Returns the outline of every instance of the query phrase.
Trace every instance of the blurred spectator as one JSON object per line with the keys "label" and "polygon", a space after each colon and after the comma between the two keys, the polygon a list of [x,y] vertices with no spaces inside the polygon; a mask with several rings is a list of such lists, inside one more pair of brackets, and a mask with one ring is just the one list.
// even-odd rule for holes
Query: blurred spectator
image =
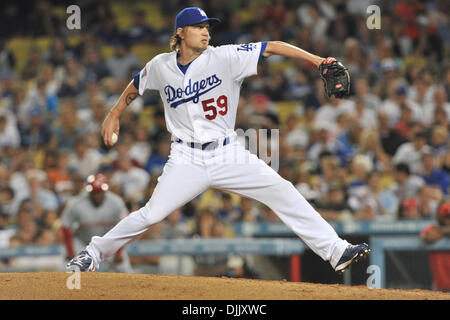
{"label": "blurred spectator", "polygon": [[21,142],[22,146],[29,149],[34,150],[47,146],[51,137],[51,133],[47,125],[44,121],[43,112],[39,108],[35,108],[30,110],[29,127],[23,128],[23,131],[21,133]]}
{"label": "blurred spectator", "polygon": [[295,187],[306,200],[312,204],[316,204],[319,199],[322,195],[321,191],[319,189],[319,185],[320,181],[317,177],[312,174],[312,166],[309,162],[305,162],[299,169]]}
{"label": "blurred spectator", "polygon": [[35,208],[35,217],[39,218],[44,210],[50,210],[57,211],[60,205],[60,201],[55,193],[50,189],[50,184],[44,171],[37,169],[32,169],[27,172],[26,176],[30,187],[31,195],[31,199]]}
{"label": "blurred spectator", "polygon": [[433,97],[436,91],[436,86],[434,83],[434,77],[430,70],[422,70],[421,77],[417,79],[410,88],[408,94],[409,98],[417,103],[422,107],[432,102],[434,99]]}
{"label": "blurred spectator", "polygon": [[69,48],[67,47],[67,43],[63,37],[59,36],[52,38],[52,42],[48,51],[46,55],[46,60],[54,67],[64,67],[65,63],[67,59],[72,57],[73,55]]}
{"label": "blurred spectator", "polygon": [[415,198],[411,197],[407,197],[402,200],[399,211],[398,215],[399,219],[409,220],[416,219],[420,219],[421,217],[418,201]]}
{"label": "blurred spectator", "polygon": [[409,131],[413,123],[412,114],[413,111],[408,107],[402,107],[400,112],[400,116],[397,122],[395,123],[394,128],[396,130],[406,139],[411,135],[410,131]]}
{"label": "blurred spectator", "polygon": [[[272,90],[272,96],[281,100],[293,100],[308,101],[308,100],[313,92],[314,88],[307,74],[302,70],[297,70],[292,73],[288,79],[283,79],[283,74],[278,74],[270,75],[269,81],[268,79],[268,84],[274,86],[278,86],[269,91],[270,93]],[[276,95],[273,93],[273,89],[277,89],[278,93]],[[283,91],[283,86],[285,88]]]}
{"label": "blurred spectator", "polygon": [[302,22],[302,26],[311,28],[313,30],[312,35],[312,40],[316,41],[324,38],[328,28],[329,24],[329,20],[326,19],[326,16],[321,15],[319,9],[318,5],[314,2],[310,1],[300,6],[297,10],[297,14],[298,20]]}
{"label": "blurred spectator", "polygon": [[48,228],[41,228],[37,233],[34,238],[34,243],[38,245],[51,245],[55,243],[56,243],[56,238],[55,234],[52,229]]}
{"label": "blurred spectator", "polygon": [[440,125],[436,125],[431,129],[430,146],[431,146],[433,155],[439,160],[449,149],[449,145],[448,147],[447,142],[449,136],[449,132],[447,128],[444,126]]}
{"label": "blurred spectator", "polygon": [[241,197],[241,199],[239,209],[239,221],[244,222],[256,222],[261,220],[261,214],[260,210],[256,207],[253,200],[249,198],[243,197]]}
{"label": "blurred spectator", "polygon": [[397,130],[393,129],[389,123],[389,119],[388,114],[384,111],[378,111],[378,119],[381,144],[385,153],[390,156],[394,156],[399,146],[408,141],[404,136],[400,134]]}
{"label": "blurred spectator", "polygon": [[397,150],[392,159],[394,165],[401,163],[407,163],[412,173],[420,173],[422,169],[422,161],[421,161],[423,154],[428,153],[432,151],[429,145],[427,145],[427,134],[424,132],[419,132],[414,134],[412,142],[406,142],[399,146],[398,150]]}
{"label": "blurred spectator", "polygon": [[140,201],[146,196],[144,193],[146,187],[150,180],[150,176],[147,171],[141,168],[134,166],[131,160],[128,156],[120,156],[118,160],[118,168],[113,174],[111,178],[111,184],[115,184],[119,186],[120,193],[128,200]]}
{"label": "blurred spectator", "polygon": [[418,195],[419,209],[422,217],[427,218],[436,218],[437,214],[438,207],[443,198],[442,192],[439,187],[432,186],[428,185],[425,185],[421,187]]}
{"label": "blurred spectator", "polygon": [[16,65],[16,59],[13,53],[5,46],[5,42],[4,40],[0,40],[0,68],[3,72],[12,71]]}
{"label": "blurred spectator", "polygon": [[21,71],[21,78],[25,80],[30,80],[36,78],[40,71],[40,69],[44,63],[44,59],[43,57],[42,50],[36,45],[32,45],[29,50],[28,56],[23,68]]}
{"label": "blurred spectator", "polygon": [[89,72],[92,79],[100,80],[111,75],[110,71],[106,63],[102,58],[98,48],[91,46],[92,47],[87,47],[84,53],[82,60],[83,65]]}
{"label": "blurred spectator", "polygon": [[68,151],[64,151],[57,153],[53,153],[47,152],[47,165],[44,170],[47,175],[50,184],[50,188],[56,192],[62,203],[64,203],[67,199],[71,197],[73,189],[73,183],[70,169],[69,164],[69,159],[70,160]]}
{"label": "blurred spectator", "polygon": [[281,220],[279,217],[273,210],[266,206],[263,206],[261,211],[262,221],[271,223],[272,222],[281,222]]}
{"label": "blurred spectator", "polygon": [[[192,256],[186,255],[166,255],[168,254],[157,257],[155,256],[151,257],[133,257],[135,264],[137,258],[143,262],[147,260],[151,266],[148,267],[155,269],[157,268],[156,272],[149,272],[152,273],[169,274],[192,275],[194,262]],[[192,232],[190,224],[183,223],[181,222],[186,222],[180,207],[168,215],[166,219],[159,223],[157,229],[153,229],[152,235],[153,239],[165,239],[169,240],[178,239],[182,239]],[[136,266],[140,268],[136,271],[141,271],[142,266]],[[136,270],[135,265],[133,265],[135,272]]]}
{"label": "blurred spectator", "polygon": [[336,144],[334,140],[331,140],[330,132],[326,123],[316,123],[314,128],[310,133],[310,146],[307,152],[307,157],[309,161],[315,162],[319,160],[320,154],[324,152],[328,152],[332,154],[336,151]]}
{"label": "blurred spectator", "polygon": [[332,182],[329,186],[328,191],[317,205],[317,209],[318,211],[324,219],[332,221],[345,220],[351,219],[353,210],[350,207],[347,202],[347,197],[344,186],[338,183]]}
{"label": "blurred spectator", "polygon": [[109,6],[103,5],[103,11],[100,22],[98,20],[99,26],[97,29],[97,35],[100,40],[104,43],[108,45],[116,45],[120,43],[123,39],[122,35],[117,25],[116,18],[109,9]]}
{"label": "blurred spectator", "polygon": [[387,188],[383,188],[380,181],[382,175],[377,171],[373,171],[368,174],[367,182],[367,186],[361,190],[358,194],[352,195],[349,199],[349,204],[354,210],[359,211],[355,214],[355,218],[366,219],[373,219],[395,220],[399,204],[399,202],[393,191]]}
{"label": "blurred spectator", "polygon": [[23,87],[17,87],[14,92],[11,103],[12,108],[11,108],[16,115],[18,121],[22,130],[29,126],[29,117],[31,109],[41,109],[34,107],[32,102],[28,93]]}
{"label": "blurred spectator", "polygon": [[315,120],[318,122],[322,123],[322,122],[327,124],[331,127],[335,122],[337,117],[339,113],[352,114],[355,110],[355,104],[352,100],[338,99],[332,96],[327,104],[323,105],[317,110]]}
{"label": "blurred spectator", "polygon": [[440,187],[445,196],[447,196],[449,187],[450,181],[448,174],[444,171],[440,169],[438,161],[432,153],[426,153],[422,155],[423,170],[421,171],[421,175],[427,185],[435,185]]}
{"label": "blurred spectator", "polygon": [[166,136],[164,132],[164,131],[166,127],[164,111],[162,109],[163,107],[159,108],[159,105],[157,110],[156,108],[154,115],[153,116],[153,123],[150,129],[149,133],[149,137],[150,141],[158,142]]}
{"label": "blurred spectator", "polygon": [[161,139],[158,143],[156,152],[152,153],[151,157],[149,158],[147,163],[145,167],[146,171],[152,175],[162,175],[162,170],[164,166],[168,160],[168,157],[170,153],[170,145],[169,141],[165,138],[161,138]]}
{"label": "blurred spectator", "polygon": [[416,197],[419,190],[426,182],[420,177],[416,175],[411,173],[408,164],[404,163],[400,163],[395,166],[394,175],[396,184],[393,189],[397,197],[401,200],[407,197]]}
{"label": "blurred spectator", "polygon": [[47,80],[43,79],[39,79],[37,82],[36,87],[31,89],[28,96],[29,102],[22,105],[21,114],[22,112],[22,118],[26,118],[25,125],[29,124],[30,119],[31,110],[37,109],[41,111],[44,116],[44,120],[49,123],[53,122],[58,115],[59,109],[59,100],[57,94],[47,89],[49,86]]}
{"label": "blurred spectator", "polygon": [[60,116],[59,120],[54,125],[52,129],[52,140],[51,145],[55,146],[58,150],[74,150],[77,140],[81,138],[86,128],[82,127],[76,113],[76,107],[73,101],[68,99],[62,101],[61,105]]}
{"label": "blurred spectator", "polygon": [[[160,266],[163,256],[130,256],[129,259],[134,272],[137,273],[156,274],[160,273]],[[163,221],[152,225],[142,235],[139,239],[141,241],[146,241],[160,239],[160,234],[163,225]]]}
{"label": "blurred spectator", "polygon": [[217,40],[221,45],[232,44],[238,43],[238,39],[243,35],[245,29],[241,18],[238,14],[234,14],[230,16],[230,20],[228,21],[229,25],[229,27],[225,29],[224,30],[224,31],[220,33]]}
{"label": "blurred spectator", "polygon": [[62,240],[61,235],[57,233],[61,230],[60,229],[61,223],[59,219],[59,215],[58,211],[54,210],[45,210],[42,214],[40,219],[39,220],[39,224],[41,227],[50,229],[56,234],[54,235],[58,235],[57,238],[58,240]]}
{"label": "blurred spectator", "polygon": [[186,230],[181,223],[183,221],[183,217],[181,208],[175,210],[163,221],[162,228],[160,233],[160,237],[164,239],[174,239],[183,238],[187,236],[190,230]]}
{"label": "blurred spectator", "polygon": [[[450,268],[450,252],[446,251],[431,251],[429,254],[429,258],[433,280],[433,285],[436,290],[449,291],[450,289],[450,274],[448,271]],[[437,218],[437,224],[433,224],[425,228],[420,235],[424,242],[431,244],[436,242],[445,237],[450,235],[450,202],[445,202],[440,205]]]}
{"label": "blurred spectator", "polygon": [[20,144],[20,134],[18,129],[12,121],[8,119],[6,115],[0,113],[0,153],[4,151],[9,148],[17,148]]}
{"label": "blurred spectator", "polygon": [[134,11],[132,15],[133,19],[131,27],[125,32],[125,36],[128,40],[130,45],[134,44],[139,43],[143,44],[144,43],[154,42],[155,35],[155,31],[147,24],[146,19],[146,12],[140,9]]}
{"label": "blurred spectator", "polygon": [[435,111],[438,109],[442,110],[445,112],[447,119],[450,119],[450,104],[448,101],[447,94],[444,87],[438,87],[434,92],[433,99],[425,103],[423,107],[424,113],[424,123],[431,124],[435,122]]}
{"label": "blurred spectator", "polygon": [[13,158],[13,160],[9,167],[10,172],[9,181],[9,185],[14,191],[14,197],[12,207],[14,208],[12,211],[14,216],[16,214],[17,210],[22,202],[23,201],[31,197],[31,192],[29,184],[26,175],[29,170],[36,169],[36,162],[30,154],[25,154],[25,152],[18,152]]}
{"label": "blurred spectator", "polygon": [[[228,270],[228,256],[225,254],[208,254],[206,255],[196,255],[193,257],[195,262],[194,275],[199,276],[218,276],[225,275]],[[218,221],[217,212],[209,208],[205,208],[197,214],[196,222],[195,237],[204,238],[217,238],[223,237],[225,233],[223,225]]]}
{"label": "blurred spectator", "polygon": [[374,128],[377,126],[377,122],[376,111],[367,107],[364,100],[360,99],[356,99],[355,104],[355,110],[353,115],[358,119],[361,126],[365,128]]}
{"label": "blurred spectator", "polygon": [[340,167],[338,158],[326,152],[325,152],[320,155],[318,173],[317,177],[320,190],[321,193],[326,193],[329,189],[329,185],[339,180],[338,176],[339,165]]}
{"label": "blurred spectator", "polygon": [[356,117],[350,116],[348,119],[348,129],[343,131],[337,138],[336,143],[336,148],[334,153],[339,157],[341,165],[346,165],[351,162],[351,160],[358,152],[360,148],[359,144],[361,137],[363,127],[359,123]]}
{"label": "blurred spectator", "polygon": [[361,154],[357,154],[352,160],[350,168],[350,178],[348,182],[348,191],[350,195],[357,195],[360,191],[360,189],[364,189],[366,187],[368,174],[373,170],[373,165],[369,157]]}
{"label": "blurred spectator", "polygon": [[139,125],[134,130],[133,134],[128,135],[129,139],[128,143],[131,145],[129,152],[129,156],[134,159],[139,163],[140,167],[144,168],[146,165],[148,160],[152,154],[152,148],[149,142],[149,133],[147,128],[143,126]]}
{"label": "blurred spectator", "polygon": [[15,215],[16,211],[14,210],[16,209],[14,205],[14,190],[7,186],[5,186],[0,189],[0,211],[1,211],[3,215],[11,217]]}
{"label": "blurred spectator", "polygon": [[228,193],[223,193],[225,192],[221,193],[221,206],[218,210],[218,218],[222,221],[235,221],[239,219],[240,215],[239,209],[237,206],[233,205],[233,201],[231,195]]}
{"label": "blurred spectator", "polygon": [[73,58],[71,59],[67,59],[65,65],[65,79],[62,84],[58,92],[58,96],[64,98],[74,98],[83,91],[83,82],[86,76],[85,72],[86,72],[85,68],[80,64],[78,60]]}
{"label": "blurred spectator", "polygon": [[383,171],[390,171],[390,158],[383,149],[380,135],[378,129],[374,128],[363,129],[360,138],[360,148],[359,153],[366,156],[370,158],[373,165],[375,169]]}
{"label": "blurred spectator", "polygon": [[104,158],[103,152],[99,148],[99,137],[97,133],[91,133],[86,135],[83,139],[80,138],[76,143],[74,150],[71,151],[69,155],[69,166],[71,170],[80,174],[81,176],[86,177],[98,171],[102,162]]}
{"label": "blurred spectator", "polygon": [[440,167],[448,174],[450,174],[450,151],[446,151],[440,158]]}
{"label": "blurred spectator", "polygon": [[101,126],[103,122],[105,115],[107,112],[107,107],[103,99],[99,97],[90,97],[90,100],[88,104],[88,107],[77,111],[77,116],[80,120],[82,125],[85,129],[85,131],[97,134],[101,133]]}
{"label": "blurred spectator", "polygon": [[106,64],[108,68],[111,75],[116,79],[131,79],[134,74],[142,68],[142,63],[135,55],[130,52],[128,47],[121,42],[114,45],[114,55],[106,60]]}
{"label": "blurred spectator", "polygon": [[404,85],[399,85],[395,82],[390,82],[388,85],[388,97],[382,103],[381,109],[388,115],[389,119],[389,126],[393,126],[399,121],[401,114],[402,108],[409,108],[412,113],[411,117],[413,121],[423,121],[422,108],[415,102],[407,98],[407,89]]}
{"label": "blurred spectator", "polygon": [[[283,94],[287,91],[288,82],[286,78],[282,72],[278,71],[273,74],[265,83],[264,91],[268,96],[270,100],[275,101],[281,101],[285,100],[285,96],[288,95],[288,98],[295,99],[293,94]],[[291,88],[290,90],[292,90],[292,86]],[[304,94],[300,95],[303,96]]]}
{"label": "blurred spectator", "polygon": [[294,114],[290,114],[286,121],[286,142],[289,146],[306,150],[309,142],[309,135],[305,127],[300,124],[298,116]]}
{"label": "blurred spectator", "polygon": [[252,128],[259,129],[259,128],[272,129],[279,127],[279,117],[276,109],[272,101],[264,94],[256,94],[251,96],[251,107],[248,112],[251,112],[252,116],[250,121],[250,125]]}
{"label": "blurred spectator", "polygon": [[9,183],[9,178],[8,167],[4,163],[0,162],[0,188],[5,187],[7,187]]}

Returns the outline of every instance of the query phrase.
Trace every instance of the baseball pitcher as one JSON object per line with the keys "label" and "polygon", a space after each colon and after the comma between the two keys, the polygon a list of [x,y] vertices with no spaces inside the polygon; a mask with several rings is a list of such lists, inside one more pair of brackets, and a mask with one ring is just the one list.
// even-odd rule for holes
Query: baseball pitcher
{"label": "baseball pitcher", "polygon": [[256,74],[258,61],[264,56],[278,55],[307,61],[317,66],[324,83],[327,94],[342,98],[349,93],[350,79],[346,68],[334,58],[323,58],[286,43],[275,41],[213,47],[209,45],[210,37],[209,27],[220,22],[219,18],[209,18],[201,8],[189,7],[179,12],[175,20],[175,32],[171,39],[171,52],[160,54],[151,59],[129,84],[117,102],[107,115],[102,126],[102,136],[106,145],[113,146],[112,133],[119,134],[119,119],[122,112],[135,98],[146,90],[158,90],[163,103],[167,128],[172,136],[171,152],[154,192],[145,206],[127,216],[102,237],[94,236],[87,247],[68,263],[67,268],[85,271],[95,271],[103,260],[113,255],[118,250],[141,235],[149,226],[162,220],[169,214],[209,188],[216,188],[260,201],[274,211],[286,225],[294,231],[304,242],[311,249],[323,259],[329,262],[336,272],[342,272],[352,263],[367,256],[370,250],[367,244],[352,245],[338,236],[334,230],[294,187],[291,182],[284,179],[262,160],[241,146],[234,131],[241,84],[245,78]]}

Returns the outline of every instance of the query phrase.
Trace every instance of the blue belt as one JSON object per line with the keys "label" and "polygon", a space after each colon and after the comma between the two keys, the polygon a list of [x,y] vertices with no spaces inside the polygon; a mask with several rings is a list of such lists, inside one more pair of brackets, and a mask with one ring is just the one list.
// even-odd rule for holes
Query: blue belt
{"label": "blue belt", "polygon": [[[199,143],[195,143],[191,142],[190,143],[186,143],[186,145],[192,148],[194,148],[204,150],[206,149],[211,150],[217,148],[219,145],[218,141],[212,141],[203,144]],[[224,140],[222,145],[224,146],[230,143],[230,141],[229,137],[226,137]],[[175,142],[180,143],[185,143],[180,139],[176,139]]]}

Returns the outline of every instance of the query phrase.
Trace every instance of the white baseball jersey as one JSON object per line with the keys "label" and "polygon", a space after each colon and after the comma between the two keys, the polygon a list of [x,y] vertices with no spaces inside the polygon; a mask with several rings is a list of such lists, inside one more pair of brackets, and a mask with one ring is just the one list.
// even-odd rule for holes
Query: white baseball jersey
{"label": "white baseball jersey", "polygon": [[213,141],[226,136],[234,131],[237,108],[239,100],[240,87],[245,77],[257,74],[257,64],[261,54],[263,42],[238,45],[227,45],[216,47],[209,46],[200,56],[190,63],[184,75],[177,64],[177,55],[175,51],[158,55],[148,62],[140,73],[139,86],[139,94],[143,94],[146,89],[158,90],[164,104],[167,129],[173,136],[186,142],[198,142],[203,143]]}

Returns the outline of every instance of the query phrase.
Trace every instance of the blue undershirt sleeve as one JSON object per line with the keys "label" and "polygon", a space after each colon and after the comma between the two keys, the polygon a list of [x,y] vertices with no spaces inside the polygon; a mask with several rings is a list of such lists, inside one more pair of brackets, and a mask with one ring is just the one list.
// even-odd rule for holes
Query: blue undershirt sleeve
{"label": "blue undershirt sleeve", "polygon": [[261,41],[261,48],[260,55],[258,61],[260,61],[262,59],[264,51],[265,51],[267,45],[267,41],[263,41],[262,43]]}
{"label": "blue undershirt sleeve", "polygon": [[141,72],[139,72],[134,76],[134,80],[133,83],[135,87],[135,88],[139,90],[140,73]]}

